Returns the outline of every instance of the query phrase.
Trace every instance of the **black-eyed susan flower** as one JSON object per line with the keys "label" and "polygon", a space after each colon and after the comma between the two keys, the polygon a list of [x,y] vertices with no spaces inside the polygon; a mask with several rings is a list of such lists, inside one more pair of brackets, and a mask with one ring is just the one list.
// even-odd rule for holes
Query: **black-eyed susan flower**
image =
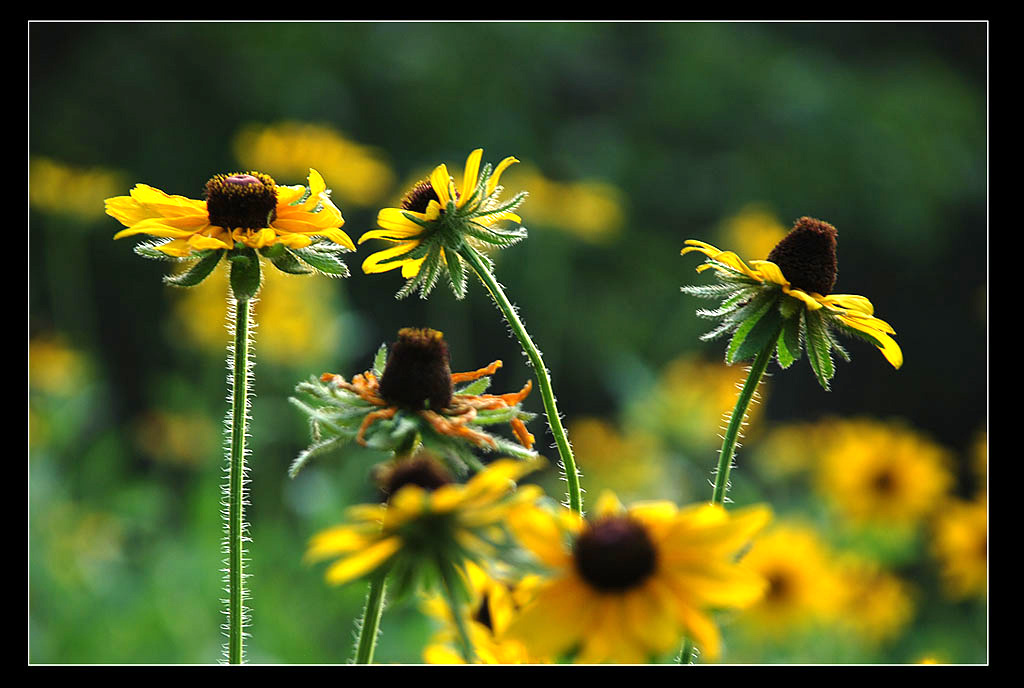
{"label": "black-eyed susan flower", "polygon": [[932,537],[932,551],[940,563],[945,592],[955,600],[972,596],[985,597],[987,593],[987,556],[988,550],[987,497],[982,495],[970,502],[952,498],[944,504],[934,519]]}
{"label": "black-eyed susan flower", "polygon": [[520,510],[511,516],[512,529],[521,544],[533,553],[548,571],[543,582],[532,585],[533,593],[507,630],[507,636],[519,639],[537,656],[571,657],[581,663],[642,663],[678,648],[684,634],[695,639],[706,657],[716,660],[721,650],[720,634],[708,611],[717,608],[741,608],[756,602],[767,588],[764,578],[736,564],[735,557],[770,519],[769,509],[760,506],[728,512],[718,505],[706,504],[679,509],[671,502],[643,502],[625,509],[611,493],[602,494],[589,521],[564,508],[555,514],[538,507]]}
{"label": "black-eyed susan flower", "polygon": [[768,584],[765,594],[754,604],[743,610],[737,617],[737,625],[753,637],[782,639],[794,633],[828,624],[835,620],[844,598],[844,589],[836,571],[834,556],[818,532],[809,525],[793,522],[782,522],[762,534],[742,559],[741,566],[765,579]]}
{"label": "black-eyed susan flower", "polygon": [[147,184],[137,184],[128,195],[106,199],[106,212],[127,227],[115,235],[115,239],[142,234],[156,238],[138,245],[135,252],[150,258],[197,261],[191,269],[167,278],[166,282],[179,286],[193,286],[205,279],[225,254],[232,262],[232,287],[243,296],[252,296],[259,287],[259,263],[256,250],[284,272],[302,274],[315,271],[334,276],[347,276],[347,269],[339,258],[340,252],[356,250],[351,240],[340,228],[344,223],[341,212],[331,200],[324,180],[317,171],[309,169],[308,186],[280,186],[269,176],[256,171],[216,175],[206,183],[203,200],[168,194]]}
{"label": "black-eyed susan flower", "polygon": [[334,560],[325,573],[328,584],[339,585],[385,570],[400,596],[418,586],[425,591],[432,589],[438,575],[446,581],[465,580],[464,568],[467,562],[480,562],[493,558],[510,543],[506,523],[513,514],[531,504],[541,496],[540,488],[532,485],[517,486],[515,481],[540,467],[542,460],[498,459],[464,483],[454,482],[443,466],[420,453],[411,458],[398,458],[390,469],[384,472],[380,491],[388,495],[384,503],[354,505],[346,510],[346,523],[319,532],[310,541],[307,557],[311,561]]}
{"label": "black-eyed susan flower", "polygon": [[939,508],[953,483],[949,452],[921,433],[900,423],[862,419],[833,424],[828,437],[821,448],[816,471],[817,488],[844,521],[857,526],[873,526],[894,535],[899,531],[909,532]]}
{"label": "black-eyed susan flower", "polygon": [[[290,471],[293,476],[311,456],[353,440],[364,446],[389,451],[406,452],[420,443],[452,463],[454,469],[462,473],[467,465],[480,466],[472,450],[498,451],[524,459],[537,456],[532,449],[534,438],[524,424],[534,416],[519,407],[533,387],[529,380],[519,392],[501,395],[485,394],[491,376],[503,363],[498,360],[479,370],[462,373],[451,373],[448,348],[441,332],[427,328],[403,328],[390,350],[383,344],[378,351],[371,369],[348,380],[340,375],[328,373],[297,386],[296,390],[308,396],[308,402],[293,397],[292,402],[311,419],[314,444],[297,458]],[[508,422],[519,443],[488,432],[482,426]]]}
{"label": "black-eyed susan flower", "polygon": [[[465,587],[468,594],[468,618],[466,626],[476,661],[483,664],[525,664],[546,663],[546,658],[532,657],[522,642],[506,636],[505,632],[518,610],[522,601],[521,584],[511,569],[500,562],[489,562],[483,566],[468,561],[463,569]],[[423,660],[431,664],[460,664],[466,662],[458,649],[458,625],[449,605],[441,594],[432,594],[425,599],[423,605],[424,611],[442,624],[442,628],[433,635],[430,642],[423,652]]]}
{"label": "black-eyed susan flower", "polygon": [[912,619],[915,611],[914,594],[909,584],[876,562],[858,555],[844,554],[839,557],[836,567],[843,591],[838,620],[840,625],[850,630],[868,644],[877,644],[891,641],[901,633]]}
{"label": "black-eyed susan flower", "polygon": [[400,299],[418,289],[423,299],[429,295],[443,273],[457,298],[465,296],[467,253],[489,266],[491,261],[473,246],[508,247],[527,237],[523,227],[502,227],[503,222],[519,223],[521,219],[514,211],[527,196],[523,191],[507,201],[501,201],[500,175],[518,159],[508,156],[494,168],[488,163],[481,168],[482,149],[475,149],[467,159],[461,184],[456,185],[445,164],[438,165],[427,179],[416,184],[406,195],[398,208],[384,208],[377,215],[378,228],[364,233],[358,243],[378,238],[393,243],[392,247],[370,254],[361,267],[368,274],[400,269],[407,282],[397,294]]}
{"label": "black-eyed susan flower", "polygon": [[766,260],[744,261],[732,251],[723,251],[705,242],[688,239],[682,253],[699,252],[708,258],[696,271],[714,269],[719,280],[717,284],[682,287],[683,292],[700,297],[724,299],[718,308],[697,310],[698,316],[721,321],[716,328],[701,337],[706,341],[732,333],[726,353],[727,363],[749,359],[772,347],[780,366],[787,368],[799,359],[806,344],[808,359],[820,384],[826,389],[834,373],[833,350],[846,360],[850,357],[832,334],[837,332],[865,340],[875,345],[896,369],[904,363],[902,351],[891,335],[896,334],[890,324],[874,316],[873,304],[863,296],[831,293],[837,277],[836,229],[828,223],[808,217],[797,219],[792,230],[772,249]]}

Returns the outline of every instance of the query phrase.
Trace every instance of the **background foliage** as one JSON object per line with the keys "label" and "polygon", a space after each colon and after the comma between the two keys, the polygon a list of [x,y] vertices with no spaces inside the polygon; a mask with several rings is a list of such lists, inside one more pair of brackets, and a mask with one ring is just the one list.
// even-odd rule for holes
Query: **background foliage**
{"label": "background foliage", "polygon": [[[986,662],[985,596],[947,596],[925,527],[889,548],[836,527],[824,495],[796,476],[757,468],[783,464],[793,453],[755,463],[753,449],[773,431],[852,415],[909,426],[948,454],[954,496],[970,500],[986,482],[976,458],[986,424],[987,174],[986,25],[982,23],[40,23],[29,24],[30,208],[29,247],[29,659],[41,663],[206,663],[219,657],[221,427],[225,406],[223,282],[185,292],[162,285],[161,266],[134,256],[130,243],[110,240],[120,226],[102,213],[103,200],[141,182],[194,198],[213,174],[258,166],[284,184],[304,183],[309,165],[322,171],[353,237],[372,227],[377,209],[394,203],[410,184],[440,161],[458,170],[471,148],[483,147],[490,162],[514,154],[524,163],[506,173],[505,188],[532,192],[521,212],[531,238],[498,256],[497,272],[546,358],[592,499],[604,484],[631,498],[707,499],[719,415],[730,408],[741,369],[722,366],[722,343],[700,344],[696,302],[677,287],[697,280],[694,258],[678,256],[685,238],[700,238],[756,259],[757,246],[804,214],[826,219],[839,229],[839,292],[864,294],[897,330],[907,363],[897,373],[870,347],[852,341],[853,364],[839,363],[831,393],[821,391],[805,361],[771,378],[732,477],[736,503],[769,500],[779,515],[811,521],[825,542],[878,560],[915,590],[913,613],[879,643],[844,633],[746,635],[740,623],[728,625],[726,662],[914,662],[929,654],[950,662]],[[364,587],[329,588],[302,556],[307,537],[338,520],[345,505],[372,497],[366,478],[379,455],[356,449],[321,460],[291,481],[286,468],[308,441],[306,425],[286,400],[297,381],[328,370],[348,375],[367,369],[378,346],[406,325],[444,330],[458,371],[505,359],[493,389],[511,392],[531,376],[517,346],[479,284],[462,303],[440,288],[428,300],[391,298],[403,282],[396,274],[362,275],[366,246],[348,260],[353,276],[342,281],[302,277],[267,281],[258,311],[251,489],[253,632],[247,655],[254,662],[327,663],[347,661]],[[379,662],[416,662],[433,624],[412,604],[385,613]],[[554,496],[562,487],[553,474],[543,478]]]}

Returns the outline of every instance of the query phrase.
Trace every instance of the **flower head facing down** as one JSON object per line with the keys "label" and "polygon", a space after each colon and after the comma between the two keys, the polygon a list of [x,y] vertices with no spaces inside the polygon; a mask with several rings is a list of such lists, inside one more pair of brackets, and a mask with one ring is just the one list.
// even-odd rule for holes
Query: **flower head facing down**
{"label": "flower head facing down", "polygon": [[559,657],[571,652],[578,663],[640,663],[678,648],[684,633],[695,639],[707,658],[716,659],[720,653],[720,635],[707,611],[719,607],[741,608],[756,602],[766,590],[764,578],[740,567],[734,559],[771,517],[768,508],[756,507],[728,512],[720,506],[708,504],[679,509],[670,502],[642,502],[625,509],[609,491],[598,500],[593,518],[586,520],[565,508],[555,513],[536,507],[515,513],[510,524],[517,538],[548,570],[542,582],[532,584],[528,600],[507,631],[508,636],[522,641],[535,656]]}
{"label": "flower head facing down", "polygon": [[806,345],[810,364],[820,384],[826,389],[834,373],[833,350],[847,361],[850,357],[834,336],[835,332],[865,340],[879,348],[885,359],[897,369],[903,364],[902,351],[891,335],[896,333],[888,323],[875,317],[873,305],[863,296],[831,293],[837,277],[836,230],[831,224],[803,216],[769,254],[768,259],[745,262],[731,251],[722,251],[708,243],[689,239],[681,253],[700,252],[708,258],[696,271],[714,269],[719,280],[718,284],[682,287],[683,292],[705,298],[723,298],[720,308],[698,310],[698,316],[721,321],[715,329],[701,337],[705,341],[732,333],[726,354],[727,363],[751,358],[768,346],[773,346],[778,363],[785,369],[799,359]]}
{"label": "flower head facing down", "polygon": [[[534,437],[524,426],[535,415],[522,410],[520,405],[533,388],[529,380],[519,392],[499,395],[485,394],[491,375],[503,365],[500,359],[476,371],[453,374],[450,369],[448,348],[441,332],[427,328],[403,328],[389,351],[385,344],[379,349],[372,368],[347,380],[341,375],[326,372],[319,378],[298,385],[296,390],[306,395],[309,401],[292,398],[292,402],[310,418],[315,442],[295,460],[290,471],[293,476],[312,456],[352,440],[364,446],[389,451],[397,451],[415,445],[417,440],[452,464],[451,468],[461,474],[467,466],[482,467],[472,450],[498,451],[524,459],[535,458]],[[484,426],[509,422],[517,443],[486,431]]]}
{"label": "flower head facing down", "polygon": [[177,286],[193,286],[205,279],[225,254],[232,260],[233,289],[254,293],[259,283],[258,251],[282,271],[295,274],[318,272],[334,276],[347,276],[347,269],[338,257],[342,251],[355,251],[353,241],[339,228],[345,223],[340,211],[332,202],[324,180],[316,170],[310,169],[308,186],[280,186],[268,175],[253,171],[216,175],[206,183],[203,201],[170,194],[144,184],[137,184],[128,195],[106,199],[106,212],[127,227],[115,235],[114,239],[143,234],[156,239],[138,245],[136,252],[148,258],[198,261],[191,269],[165,280]]}
{"label": "flower head facing down", "polygon": [[[406,195],[398,208],[384,208],[377,215],[378,228],[364,233],[358,243],[378,238],[393,243],[392,247],[371,254],[363,263],[363,271],[368,274],[400,269],[407,282],[397,295],[400,299],[418,289],[422,298],[427,297],[442,274],[446,276],[456,297],[463,298],[466,288],[466,266],[459,252],[476,249],[472,245],[508,247],[525,238],[527,232],[521,227],[506,229],[498,225],[505,221],[519,223],[522,219],[513,212],[527,196],[521,192],[508,201],[502,201],[499,180],[504,170],[519,160],[508,156],[494,168],[488,163],[481,168],[482,149],[475,149],[467,159],[461,184],[456,184],[445,164],[438,165],[428,178],[417,183]],[[480,254],[486,264],[490,260]]]}
{"label": "flower head facing down", "polygon": [[[347,509],[347,523],[320,532],[312,538],[306,555],[309,560],[337,559],[325,573],[330,584],[341,585],[386,568],[398,594],[402,595],[417,586],[429,588],[435,574],[459,573],[468,562],[479,562],[497,555],[510,542],[504,525],[513,514],[541,497],[540,487],[531,485],[515,486],[521,477],[539,468],[544,460],[536,458],[529,461],[498,459],[464,483],[448,482],[419,484],[412,480],[395,489],[384,503],[355,505]],[[433,460],[419,455],[415,461]]]}

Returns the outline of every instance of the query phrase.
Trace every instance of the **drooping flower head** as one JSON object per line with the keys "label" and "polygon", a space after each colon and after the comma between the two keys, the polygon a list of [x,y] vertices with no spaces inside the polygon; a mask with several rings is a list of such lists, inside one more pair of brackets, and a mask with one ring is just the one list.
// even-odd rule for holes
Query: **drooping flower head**
{"label": "drooping flower head", "polygon": [[316,170],[309,169],[309,186],[280,186],[268,175],[253,171],[216,175],[205,184],[203,201],[169,194],[145,184],[137,184],[128,195],[106,199],[106,212],[127,227],[115,235],[114,239],[143,234],[156,239],[136,246],[136,253],[149,258],[197,261],[191,269],[165,280],[178,286],[193,286],[205,279],[225,254],[232,260],[232,287],[237,290],[259,285],[259,263],[257,250],[280,270],[295,274],[318,272],[334,276],[347,276],[347,269],[338,257],[342,251],[355,251],[354,243],[340,228],[344,223],[341,213],[331,200],[324,180]]}
{"label": "drooping flower head", "polygon": [[386,484],[380,488],[389,495],[384,503],[351,506],[347,511],[347,523],[320,532],[312,538],[307,554],[309,560],[337,559],[326,571],[326,581],[337,586],[386,568],[399,596],[418,586],[430,589],[438,574],[465,580],[463,569],[467,562],[480,562],[493,557],[509,544],[505,524],[512,514],[537,500],[541,495],[540,488],[532,485],[516,486],[517,480],[540,467],[543,459],[528,460],[500,459],[490,464],[463,484],[446,479],[444,466],[427,466],[432,459],[421,454],[412,459],[398,458],[394,466],[383,473]]}
{"label": "drooping flower head", "polygon": [[[461,184],[456,184],[445,164],[438,165],[428,178],[417,183],[406,195],[398,208],[384,208],[378,214],[378,229],[366,232],[359,239],[359,243],[372,239],[383,239],[396,245],[370,255],[363,263],[364,272],[370,274],[401,268],[402,276],[408,280],[397,296],[401,299],[419,288],[422,299],[427,297],[442,274],[446,276],[456,297],[463,298],[466,288],[466,267],[458,252],[465,250],[476,250],[473,245],[505,248],[527,237],[523,227],[503,228],[498,225],[505,221],[519,223],[522,219],[513,212],[527,196],[525,192],[518,193],[509,201],[501,201],[500,175],[518,159],[508,156],[494,168],[488,163],[481,168],[482,149],[476,149],[468,156]],[[487,264],[490,260],[480,254]]]}
{"label": "drooping flower head", "polygon": [[592,520],[586,520],[566,508],[554,513],[535,507],[512,515],[512,528],[519,541],[538,558],[548,572],[543,583],[532,585],[533,593],[507,631],[507,636],[521,640],[536,656],[561,657],[572,653],[574,661],[585,663],[640,663],[678,648],[684,634],[694,639],[707,658],[714,659],[720,654],[720,635],[708,612],[713,608],[742,608],[757,601],[765,591],[765,579],[735,563],[736,556],[771,517],[767,507],[754,507],[728,512],[719,505],[706,504],[680,509],[670,502],[642,502],[625,509],[609,491],[598,500]]}
{"label": "drooping flower head", "polygon": [[[522,410],[520,405],[533,388],[529,380],[519,392],[501,395],[485,394],[491,375],[503,365],[500,359],[474,372],[451,373],[448,348],[441,332],[428,328],[402,328],[392,348],[382,345],[376,355],[372,369],[346,380],[343,376],[331,373],[298,385],[296,390],[307,396],[309,401],[292,398],[292,402],[309,417],[313,427],[314,444],[297,458],[290,471],[293,476],[314,455],[352,440],[371,448],[393,451],[414,445],[418,440],[451,464],[452,469],[461,474],[467,466],[481,467],[472,450],[497,451],[525,459],[535,457],[534,438],[524,424],[535,416]],[[508,422],[518,443],[485,431],[482,426]]]}
{"label": "drooping flower head", "polygon": [[718,284],[682,287],[683,292],[705,298],[723,298],[718,309],[697,311],[699,316],[722,321],[720,325],[701,338],[708,340],[732,333],[726,354],[728,364],[753,357],[767,346],[774,345],[776,358],[784,369],[800,358],[806,341],[809,362],[823,388],[828,389],[828,382],[834,376],[833,350],[847,361],[850,357],[833,335],[834,331],[868,341],[878,347],[886,359],[897,369],[903,364],[902,350],[890,335],[896,334],[890,324],[875,317],[873,305],[863,296],[831,293],[837,279],[836,229],[828,223],[808,217],[797,219],[793,228],[770,252],[767,259],[745,262],[732,251],[722,251],[708,243],[690,239],[681,253],[699,252],[706,256],[706,262],[696,268],[698,272],[713,268],[719,280]]}

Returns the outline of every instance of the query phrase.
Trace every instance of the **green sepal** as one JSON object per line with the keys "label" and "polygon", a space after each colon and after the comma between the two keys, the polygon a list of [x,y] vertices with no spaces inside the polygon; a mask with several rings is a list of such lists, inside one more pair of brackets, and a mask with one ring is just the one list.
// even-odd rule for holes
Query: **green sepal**
{"label": "green sepal", "polygon": [[375,376],[379,378],[382,376],[386,365],[388,350],[386,343],[382,343],[375,355],[371,369]]}
{"label": "green sepal", "polygon": [[261,281],[260,260],[255,250],[250,247],[236,248],[229,252],[230,269],[230,281],[231,289],[235,299],[239,301],[247,301],[254,297],[259,289]]}
{"label": "green sepal", "polygon": [[133,248],[133,252],[142,257],[153,260],[180,262],[190,259],[184,257],[172,256],[160,251],[157,247],[170,243],[171,239],[161,239],[163,240],[145,241],[139,243]]}
{"label": "green sepal", "polygon": [[492,378],[485,376],[474,381],[462,388],[455,391],[456,394],[471,395],[478,395],[484,393],[488,388]]}
{"label": "green sepal", "polygon": [[200,284],[215,268],[224,253],[222,249],[208,250],[201,252],[199,260],[194,265],[184,272],[164,277],[164,282],[169,285],[181,287],[191,287]]}
{"label": "green sepal", "polygon": [[832,343],[828,335],[824,321],[821,314],[815,311],[806,311],[805,316],[807,351],[810,364],[822,388],[829,391],[829,382],[834,375],[834,366],[831,354]]}
{"label": "green sepal", "polygon": [[452,289],[456,299],[462,300],[466,294],[466,272],[462,259],[457,252],[445,250],[445,260]]}
{"label": "green sepal", "polygon": [[749,359],[756,356],[767,347],[772,347],[776,342],[784,322],[777,308],[771,306],[757,321],[732,356],[732,361],[739,361]]}
{"label": "green sepal", "polygon": [[805,310],[806,306],[802,301],[790,296],[785,298],[781,299],[779,307],[781,315],[788,320],[801,313]]}
{"label": "green sepal", "polygon": [[333,277],[348,277],[350,273],[348,267],[339,257],[341,250],[334,250],[310,246],[305,248],[288,249],[289,253],[320,273]]}
{"label": "green sepal", "polygon": [[783,328],[779,335],[776,349],[777,359],[780,365],[784,370],[801,358],[803,348],[802,343],[801,331],[803,327],[803,314],[801,312],[783,321]]}
{"label": "green sepal", "polygon": [[726,355],[726,363],[731,364],[737,360],[743,360],[736,357],[738,351],[758,323],[767,313],[772,312],[778,315],[775,305],[777,301],[774,294],[763,293],[757,297],[749,304],[737,311],[733,318],[727,318],[727,322],[739,323],[727,348]]}
{"label": "green sepal", "polygon": [[[268,259],[277,269],[288,274],[294,274],[299,275],[306,274],[310,274],[315,271],[301,262],[292,252],[282,245],[276,244],[266,249],[261,249],[261,254]],[[274,251],[270,249],[281,249]]]}

